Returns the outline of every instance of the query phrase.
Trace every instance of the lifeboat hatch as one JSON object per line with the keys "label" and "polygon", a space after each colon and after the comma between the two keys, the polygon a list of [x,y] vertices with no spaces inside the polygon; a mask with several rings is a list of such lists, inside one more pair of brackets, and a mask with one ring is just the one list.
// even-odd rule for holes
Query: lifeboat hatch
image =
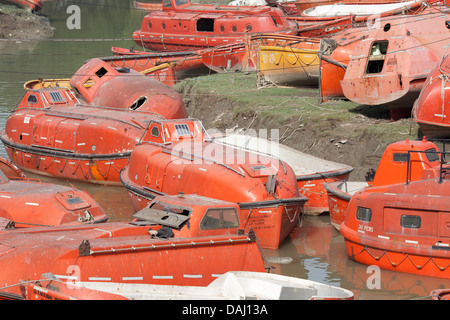
{"label": "lifeboat hatch", "polygon": [[185,209],[182,210],[180,214],[163,210],[156,209],[152,208],[144,208],[133,215],[133,218],[146,221],[152,223],[150,224],[162,225],[178,229],[189,219],[189,211]]}
{"label": "lifeboat hatch", "polygon": [[197,20],[197,25],[196,27],[198,32],[214,32],[214,25],[215,19],[209,18],[201,18]]}
{"label": "lifeboat hatch", "polygon": [[101,78],[108,73],[108,69],[107,71],[104,67],[102,67],[97,71],[95,73],[99,79],[100,78]]}
{"label": "lifeboat hatch", "polygon": [[368,58],[366,70],[366,74],[370,74],[379,73],[382,71],[387,51],[388,45],[388,41],[386,40],[382,40],[384,41],[377,41],[372,44]]}
{"label": "lifeboat hatch", "polygon": [[67,209],[72,211],[77,210],[78,210],[90,207],[90,204],[85,201],[77,195],[70,191],[68,192],[59,192],[56,197],[57,200]]}
{"label": "lifeboat hatch", "polygon": [[141,96],[134,102],[130,105],[129,109],[134,110],[138,110],[148,99],[149,98],[145,96]]}
{"label": "lifeboat hatch", "polygon": [[[246,164],[240,164],[240,168],[241,166],[250,176],[255,178],[260,177],[262,177],[276,175],[276,171],[274,170],[273,169],[270,163],[266,165],[267,164],[260,164],[256,165],[248,164],[244,163]],[[276,176],[275,179],[276,181]]]}

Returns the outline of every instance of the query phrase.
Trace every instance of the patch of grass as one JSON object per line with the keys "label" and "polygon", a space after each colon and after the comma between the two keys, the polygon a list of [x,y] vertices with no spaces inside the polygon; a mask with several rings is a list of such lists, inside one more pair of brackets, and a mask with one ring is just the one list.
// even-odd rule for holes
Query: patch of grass
{"label": "patch of grass", "polygon": [[229,73],[223,73],[199,77],[195,79],[187,79],[177,84],[176,88],[184,92],[183,88],[190,87],[190,94],[212,94],[221,96],[234,102],[235,107],[233,111],[235,115],[252,115],[257,113],[263,122],[270,124],[277,124],[296,121],[299,125],[311,126],[318,136],[332,135],[340,137],[354,138],[358,136],[370,134],[378,137],[383,141],[396,141],[400,138],[416,139],[417,125],[411,121],[405,119],[397,122],[391,122],[386,116],[386,110],[375,107],[367,112],[367,107],[363,108],[357,104],[349,101],[332,101],[325,103],[319,103],[318,88],[274,87],[257,88],[257,74]]}

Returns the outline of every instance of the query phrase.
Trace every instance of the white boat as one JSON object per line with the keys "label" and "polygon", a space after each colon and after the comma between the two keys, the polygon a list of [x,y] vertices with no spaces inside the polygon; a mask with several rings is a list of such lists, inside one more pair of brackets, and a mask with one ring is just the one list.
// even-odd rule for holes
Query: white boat
{"label": "white boat", "polygon": [[52,296],[51,289],[60,294],[67,291],[72,299],[82,298],[83,289],[87,289],[98,293],[96,297],[103,297],[112,299],[116,297],[134,300],[248,300],[318,300],[339,299],[354,300],[353,291],[309,280],[269,273],[237,271],[239,272],[228,272],[220,276],[206,287],[196,286],[181,286],[123,283],[93,282],[73,282],[71,290],[65,290],[66,283],[51,274],[45,274],[41,280],[35,283],[25,285],[28,291],[29,295],[32,299],[31,291],[41,292],[46,291],[44,295],[39,295],[43,298]]}
{"label": "white boat", "polygon": [[353,4],[339,3],[331,5],[327,5],[312,7],[303,11],[302,15],[313,17],[332,17],[352,15],[359,16],[365,16],[380,15],[388,13],[391,14],[395,14],[412,9],[422,4],[425,0],[414,0],[414,1],[380,4]]}
{"label": "white boat", "polygon": [[306,215],[317,215],[328,210],[328,203],[327,194],[324,185],[326,182],[341,181],[346,181],[354,168],[348,165],[326,160],[307,154],[274,141],[269,140],[261,137],[233,133],[222,136],[214,137],[214,141],[220,143],[240,149],[250,150],[254,153],[260,153],[277,158],[288,164],[293,170],[296,176],[300,194],[309,198],[304,207]]}

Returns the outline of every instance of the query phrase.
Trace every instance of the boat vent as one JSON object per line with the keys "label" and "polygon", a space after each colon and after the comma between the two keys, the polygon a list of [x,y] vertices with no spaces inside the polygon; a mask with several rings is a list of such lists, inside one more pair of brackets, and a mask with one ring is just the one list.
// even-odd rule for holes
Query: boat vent
{"label": "boat vent", "polygon": [[56,103],[61,102],[65,102],[65,100],[60,93],[61,92],[55,91],[54,92],[50,92],[49,94],[52,100],[52,102]]}
{"label": "boat vent", "polygon": [[183,136],[190,135],[191,133],[187,124],[175,124],[175,126],[176,132],[178,136]]}

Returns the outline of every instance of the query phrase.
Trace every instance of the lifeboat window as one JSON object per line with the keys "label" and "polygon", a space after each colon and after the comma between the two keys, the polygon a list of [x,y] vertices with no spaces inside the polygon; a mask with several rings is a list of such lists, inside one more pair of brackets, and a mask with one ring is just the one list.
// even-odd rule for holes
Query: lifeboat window
{"label": "lifeboat window", "polygon": [[214,21],[216,20],[209,18],[201,18],[197,20],[197,31],[208,32],[213,32],[214,30]]}
{"label": "lifeboat window", "polygon": [[356,216],[357,220],[368,222],[370,222],[372,214],[371,209],[362,207],[358,207],[357,209]]}
{"label": "lifeboat window", "polygon": [[133,110],[137,110],[147,101],[147,97],[143,96],[145,97],[141,97],[136,100],[129,108]]}
{"label": "lifeboat window", "polygon": [[36,96],[34,95],[29,95],[27,99],[28,104],[29,103],[33,103],[34,104],[38,102],[36,101],[38,101]]}
{"label": "lifeboat window", "polygon": [[102,67],[96,72],[95,73],[99,78],[101,78],[109,72],[103,67]]}
{"label": "lifeboat window", "polygon": [[220,31],[223,32],[225,31],[225,28],[222,24],[220,27]]}
{"label": "lifeboat window", "polygon": [[187,124],[175,124],[175,129],[178,136],[181,136],[190,135],[191,133]]}
{"label": "lifeboat window", "polygon": [[154,137],[159,137],[159,128],[155,126],[151,129],[151,135]]}
{"label": "lifeboat window", "polygon": [[440,160],[439,154],[435,148],[432,148],[427,150],[426,149],[425,153],[428,160],[428,161],[433,162]]}
{"label": "lifeboat window", "polygon": [[168,8],[172,7],[172,3],[171,0],[163,0],[163,7]]}
{"label": "lifeboat window", "polygon": [[388,45],[388,41],[379,41],[373,43],[369,54],[368,61],[366,69],[366,74],[380,73],[382,71],[386,54],[387,52]]}
{"label": "lifeboat window", "polygon": [[239,228],[239,221],[236,209],[234,208],[215,208],[213,209],[208,209],[203,218],[200,224],[200,228],[204,230],[220,229],[231,228]]}
{"label": "lifeboat window", "polygon": [[396,162],[408,162],[408,153],[394,153],[393,156],[393,161]]}
{"label": "lifeboat window", "polygon": [[65,100],[60,93],[61,92],[54,91],[56,92],[50,92],[49,94],[53,102],[65,102]]}
{"label": "lifeboat window", "polygon": [[406,215],[402,215],[400,219],[400,221],[401,227],[406,228],[412,228],[416,229],[420,228],[421,224],[421,217],[419,216]]}
{"label": "lifeboat window", "polygon": [[250,24],[246,26],[246,31],[248,32],[252,31],[252,24],[251,26]]}
{"label": "lifeboat window", "polygon": [[176,5],[179,6],[189,3],[189,0],[175,0]]}

